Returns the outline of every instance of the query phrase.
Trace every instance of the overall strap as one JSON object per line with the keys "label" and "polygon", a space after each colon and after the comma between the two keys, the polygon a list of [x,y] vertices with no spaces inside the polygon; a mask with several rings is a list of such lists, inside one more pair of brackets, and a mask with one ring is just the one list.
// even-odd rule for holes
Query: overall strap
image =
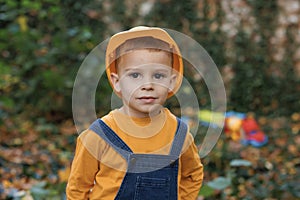
{"label": "overall strap", "polygon": [[89,128],[91,130],[98,134],[98,135],[112,147],[124,158],[127,160],[132,152],[132,151],[114,131],[104,122],[100,119],[97,119],[97,120],[93,122]]}
{"label": "overall strap", "polygon": [[[127,160],[133,152],[121,138],[104,122],[100,119],[97,119],[97,120],[93,122],[89,128],[91,130],[98,134],[100,137],[116,150],[121,156]],[[187,125],[182,121],[178,118],[177,119],[177,129],[175,135],[169,155],[174,156],[178,158],[182,149],[183,144],[187,133]]]}
{"label": "overall strap", "polygon": [[177,120],[177,131],[176,131],[172,146],[169,155],[176,156],[174,157],[179,157],[180,154],[182,149],[183,143],[184,143],[187,132],[188,129],[186,124],[181,120],[178,117]]}

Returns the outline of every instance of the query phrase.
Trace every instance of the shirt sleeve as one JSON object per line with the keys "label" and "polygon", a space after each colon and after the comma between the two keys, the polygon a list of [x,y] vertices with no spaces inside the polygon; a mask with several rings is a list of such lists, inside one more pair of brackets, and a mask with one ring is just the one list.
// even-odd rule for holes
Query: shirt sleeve
{"label": "shirt sleeve", "polygon": [[192,134],[188,134],[187,139],[188,146],[187,146],[185,151],[183,153],[180,160],[181,164],[181,178],[179,187],[180,191],[181,200],[195,200],[198,196],[199,191],[202,184],[203,178],[203,166],[200,159],[196,145],[194,143]]}
{"label": "shirt sleeve", "polygon": [[99,169],[99,163],[93,152],[92,154],[86,147],[86,145],[94,145],[89,143],[93,142],[89,137],[85,137],[89,131],[87,131],[78,137],[76,147],[75,155],[72,163],[71,170],[68,182],[66,189],[66,195],[68,200],[88,199],[89,192],[93,188],[94,184],[95,176]]}

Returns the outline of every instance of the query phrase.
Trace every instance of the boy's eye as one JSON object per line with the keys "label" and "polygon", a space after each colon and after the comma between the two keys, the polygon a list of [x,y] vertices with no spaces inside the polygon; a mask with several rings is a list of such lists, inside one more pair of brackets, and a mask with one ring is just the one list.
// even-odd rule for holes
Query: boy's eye
{"label": "boy's eye", "polygon": [[133,78],[137,78],[141,75],[138,73],[132,73],[128,75]]}
{"label": "boy's eye", "polygon": [[165,75],[160,73],[156,73],[158,74],[154,74],[154,78],[157,79],[161,79],[165,77]]}

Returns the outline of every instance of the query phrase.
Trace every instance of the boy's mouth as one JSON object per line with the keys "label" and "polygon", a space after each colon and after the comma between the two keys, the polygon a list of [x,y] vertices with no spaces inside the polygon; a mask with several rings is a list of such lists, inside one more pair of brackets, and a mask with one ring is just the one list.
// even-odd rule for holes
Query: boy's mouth
{"label": "boy's mouth", "polygon": [[142,96],[144,97],[139,97],[138,100],[140,100],[146,103],[150,103],[154,102],[157,98],[156,97],[148,96]]}

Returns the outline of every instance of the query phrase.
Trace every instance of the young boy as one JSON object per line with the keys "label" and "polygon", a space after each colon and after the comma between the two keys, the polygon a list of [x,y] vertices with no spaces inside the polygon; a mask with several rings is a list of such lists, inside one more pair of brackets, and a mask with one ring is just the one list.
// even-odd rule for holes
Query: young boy
{"label": "young boy", "polygon": [[114,35],[109,41],[106,52],[106,73],[115,93],[122,99],[123,104],[121,108],[112,111],[102,118],[97,120],[85,131],[78,137],[75,155],[66,191],[68,200],[89,199],[97,199],[146,200],[185,199],[192,200],[196,199],[203,180],[203,168],[198,155],[198,151],[193,141],[193,137],[189,132],[187,126],[178,118],[173,115],[168,109],[163,107],[166,100],[177,92],[181,84],[183,71],[182,59],[177,45],[167,32],[160,28],[140,27],[135,28]]}

